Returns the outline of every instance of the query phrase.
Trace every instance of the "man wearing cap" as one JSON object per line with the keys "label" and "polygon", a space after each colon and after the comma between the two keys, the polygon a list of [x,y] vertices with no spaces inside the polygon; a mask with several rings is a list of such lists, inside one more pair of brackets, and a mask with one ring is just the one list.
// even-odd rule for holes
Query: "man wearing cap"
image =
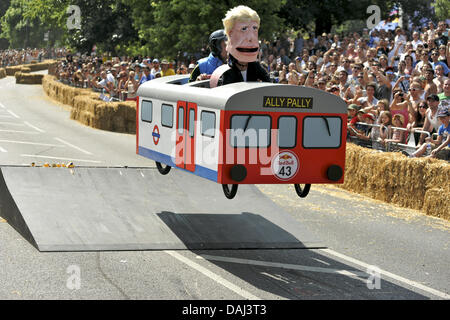
{"label": "man wearing cap", "polygon": [[198,61],[197,66],[193,70],[190,77],[189,82],[208,79],[210,76],[217,68],[225,63],[227,59],[226,44],[227,37],[223,29],[217,30],[212,33],[209,38],[209,47],[211,52],[208,57],[203,58]]}
{"label": "man wearing cap", "polygon": [[174,75],[175,75],[175,71],[171,68],[169,66],[169,62],[165,59],[161,61],[161,77],[169,76]]}
{"label": "man wearing cap", "polygon": [[154,60],[153,58],[152,65],[153,63],[153,68],[151,69],[151,73],[154,77],[155,76],[157,72],[161,72],[161,69],[159,64],[159,60],[155,58]]}
{"label": "man wearing cap", "polygon": [[195,68],[195,65],[192,63],[190,63],[188,67],[188,72],[190,75]]}

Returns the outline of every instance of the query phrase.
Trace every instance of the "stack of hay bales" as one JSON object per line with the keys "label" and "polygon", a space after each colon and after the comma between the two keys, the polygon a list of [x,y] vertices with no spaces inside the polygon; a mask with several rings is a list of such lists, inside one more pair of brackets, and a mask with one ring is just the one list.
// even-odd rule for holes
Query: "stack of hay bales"
{"label": "stack of hay bales", "polygon": [[17,84],[42,84],[42,79],[44,75],[42,74],[32,74],[28,73],[30,72],[29,70],[26,72],[21,72],[23,71],[17,72],[15,73],[16,83]]}
{"label": "stack of hay bales", "polygon": [[32,72],[39,71],[48,69],[50,65],[51,65],[56,62],[54,61],[56,60],[46,60],[46,61],[39,63],[38,63],[23,65],[14,66],[10,67],[6,67],[6,72],[8,76],[15,76],[15,72],[20,72],[22,68],[29,68],[31,73]]}
{"label": "stack of hay bales", "polygon": [[4,68],[0,68],[0,79],[5,78],[7,75],[6,70]]}
{"label": "stack of hay bales", "polygon": [[94,128],[116,132],[127,133],[136,133],[136,102],[105,102],[99,99],[99,94],[95,94],[89,89],[81,89],[68,86],[58,82],[55,77],[47,75],[43,79],[43,88],[48,96],[64,104],[71,106],[70,118]]}
{"label": "stack of hay bales", "polygon": [[445,161],[426,158],[408,158],[400,153],[386,153],[364,148],[348,143],[346,154],[346,165],[344,183],[341,187],[354,192],[366,195],[375,199],[405,207],[423,211],[430,215],[449,218],[448,205],[450,190],[450,165]]}

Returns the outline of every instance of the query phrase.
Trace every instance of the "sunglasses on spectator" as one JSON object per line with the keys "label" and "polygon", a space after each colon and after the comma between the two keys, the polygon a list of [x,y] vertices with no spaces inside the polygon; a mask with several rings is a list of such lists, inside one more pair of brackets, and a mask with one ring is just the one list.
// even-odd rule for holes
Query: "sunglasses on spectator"
{"label": "sunglasses on spectator", "polygon": [[428,106],[426,105],[420,105],[419,108],[428,109]]}
{"label": "sunglasses on spectator", "polygon": [[410,88],[409,91],[420,91],[420,89],[414,88]]}

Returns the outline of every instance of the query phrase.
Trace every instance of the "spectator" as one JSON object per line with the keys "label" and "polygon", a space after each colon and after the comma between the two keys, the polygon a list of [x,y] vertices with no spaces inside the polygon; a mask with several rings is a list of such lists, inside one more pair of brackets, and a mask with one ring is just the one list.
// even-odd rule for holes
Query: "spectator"
{"label": "spectator", "polygon": [[415,145],[419,145],[421,133],[415,131],[419,130],[423,132],[425,123],[427,108],[428,110],[428,106],[427,102],[423,101],[419,103],[418,110],[418,111],[414,113],[412,122],[408,123],[407,127],[408,131],[409,132],[414,135]]}
{"label": "spectator", "polygon": [[437,50],[433,50],[431,54],[431,63],[430,63],[433,68],[434,71],[436,71],[436,67],[439,65],[443,67],[444,69],[444,75],[447,76],[450,70],[447,65],[447,64],[442,61],[439,61],[439,51]]}
{"label": "spectator", "polygon": [[446,79],[447,81],[448,77],[444,76],[444,69],[442,65],[437,65],[435,69],[435,77],[433,80],[433,81],[436,85],[438,94],[442,93],[443,91],[443,86]]}
{"label": "spectator", "polygon": [[445,100],[446,100],[450,99],[450,79],[446,79],[444,82],[443,87],[443,92],[439,94],[438,95],[440,101]]}
{"label": "spectator", "polygon": [[[427,97],[427,104],[429,108],[426,111],[425,115],[425,119],[423,129],[431,134],[436,133],[439,127],[439,121],[437,118],[437,114],[439,103],[439,97],[436,95],[431,95]],[[423,143],[425,138],[425,134],[421,134],[419,141],[419,145]]]}
{"label": "spectator", "polygon": [[139,82],[135,80],[135,73],[134,71],[130,71],[128,78],[128,79],[125,84],[125,88],[127,89],[127,100],[136,100],[137,96],[136,93],[139,86]]}
{"label": "spectator", "polygon": [[433,157],[437,157],[441,159],[449,161],[450,159],[450,117],[449,104],[448,100],[447,100],[440,103],[437,115],[440,123],[438,130],[438,135],[437,139],[427,138],[426,143],[422,145],[419,149],[412,154],[412,157],[421,157],[427,153],[428,146],[430,146],[432,150],[428,156]]}
{"label": "spectator", "polygon": [[144,69],[144,73],[139,83],[139,85],[141,85],[146,82],[155,79],[156,76],[151,74],[150,69],[147,65]]}
{"label": "spectator", "polygon": [[161,77],[169,76],[171,75],[175,75],[175,71],[171,68],[170,69],[169,64],[167,60],[162,60],[161,63]]}
{"label": "spectator", "polygon": [[153,67],[151,69],[151,73],[153,76],[153,77],[155,76],[157,72],[161,72],[162,71],[160,66],[159,64],[159,60],[155,58],[156,59],[153,59],[152,63]]}

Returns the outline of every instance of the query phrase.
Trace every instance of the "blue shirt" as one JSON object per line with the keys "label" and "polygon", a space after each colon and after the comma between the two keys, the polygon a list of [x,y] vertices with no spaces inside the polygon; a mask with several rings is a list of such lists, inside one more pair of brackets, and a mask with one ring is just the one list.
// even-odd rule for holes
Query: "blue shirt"
{"label": "blue shirt", "polygon": [[150,73],[148,77],[144,74],[141,79],[139,84],[142,84],[148,81],[155,79],[155,76],[151,74]]}
{"label": "blue shirt", "polygon": [[436,63],[432,62],[429,63],[432,65],[434,72],[437,65],[441,65],[442,66],[444,71],[444,75],[447,76],[450,70],[446,64],[441,61],[437,61]]}
{"label": "blue shirt", "polygon": [[210,53],[208,57],[199,60],[198,63],[199,69],[201,74],[212,74],[216,68],[217,68],[223,64],[222,60],[220,58],[216,57],[211,53]]}
{"label": "blue shirt", "polygon": [[443,136],[443,138],[442,142],[444,142],[450,134],[450,122],[449,125],[446,127],[444,127],[444,124],[441,125],[438,130],[438,134],[439,136]]}

